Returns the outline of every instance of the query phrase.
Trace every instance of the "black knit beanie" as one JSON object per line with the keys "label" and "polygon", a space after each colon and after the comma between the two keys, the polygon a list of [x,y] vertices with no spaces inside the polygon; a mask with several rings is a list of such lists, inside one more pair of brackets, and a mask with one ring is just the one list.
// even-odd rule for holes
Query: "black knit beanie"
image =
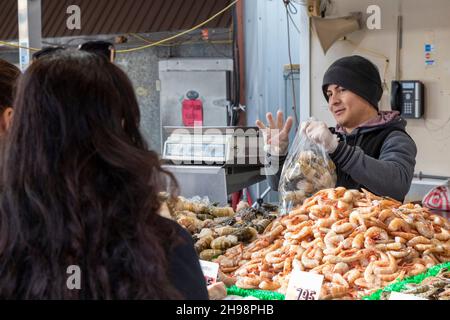
{"label": "black knit beanie", "polygon": [[334,84],[349,90],[368,101],[372,106],[378,110],[378,102],[380,101],[383,91],[379,72],[376,66],[368,60],[360,56],[355,55],[353,56],[345,57],[337,60],[329,67],[324,76],[323,80],[322,89],[326,100],[328,101],[327,90],[329,85]]}

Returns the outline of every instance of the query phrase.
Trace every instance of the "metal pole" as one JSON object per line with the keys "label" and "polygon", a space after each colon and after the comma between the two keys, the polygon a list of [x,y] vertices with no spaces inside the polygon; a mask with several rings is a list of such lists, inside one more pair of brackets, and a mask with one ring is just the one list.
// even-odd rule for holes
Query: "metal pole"
{"label": "metal pole", "polygon": [[434,175],[423,174],[422,172],[417,173],[419,174],[414,174],[414,178],[418,178],[420,180],[425,179],[429,179],[446,180],[450,180],[450,177]]}
{"label": "metal pole", "polygon": [[402,16],[398,16],[397,27],[397,37],[396,58],[396,63],[395,80],[400,80],[401,78],[401,71],[400,67],[401,61],[402,38],[403,32],[403,21]]}
{"label": "metal pole", "polygon": [[28,48],[41,48],[42,40],[41,6],[41,0],[18,0],[19,45],[23,48],[19,48],[21,70],[24,71],[29,66],[31,58],[31,50]]}
{"label": "metal pole", "polygon": [[[253,204],[252,207],[255,208],[262,205],[264,200],[263,200],[271,190],[271,189],[270,185],[259,197]],[[258,191],[259,193],[259,190]]]}

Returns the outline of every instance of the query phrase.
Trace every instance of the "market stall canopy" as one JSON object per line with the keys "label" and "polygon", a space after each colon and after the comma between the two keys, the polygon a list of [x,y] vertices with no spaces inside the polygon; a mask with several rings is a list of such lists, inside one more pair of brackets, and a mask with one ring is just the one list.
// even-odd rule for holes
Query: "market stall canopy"
{"label": "market stall canopy", "polygon": [[[204,21],[230,4],[231,0],[137,0],[133,1],[125,0],[42,0],[42,14],[43,38],[74,36],[105,34],[132,33],[146,33],[181,30],[188,29]],[[18,21],[17,0],[1,0],[0,5],[0,40],[12,40],[18,38]],[[81,30],[68,30],[66,23],[70,16],[67,12],[67,8],[72,5],[78,5],[81,10]],[[205,27],[210,28],[228,28],[231,24],[231,11],[227,11],[217,18],[209,22]]]}

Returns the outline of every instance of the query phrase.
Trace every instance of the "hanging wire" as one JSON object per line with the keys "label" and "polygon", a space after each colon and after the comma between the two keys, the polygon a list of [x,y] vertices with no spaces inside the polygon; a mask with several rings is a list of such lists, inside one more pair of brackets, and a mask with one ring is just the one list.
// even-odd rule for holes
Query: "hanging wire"
{"label": "hanging wire", "polygon": [[205,25],[219,16],[231,8],[238,2],[241,0],[234,0],[234,1],[217,13],[203,22],[191,28],[175,35],[158,41],[150,44],[135,48],[120,50],[115,51],[118,53],[127,53],[145,49],[165,43],[175,39],[195,30]]}
{"label": "hanging wire", "polygon": [[2,41],[0,41],[0,44],[6,46],[16,48],[25,49],[33,51],[38,51],[41,49],[38,49],[30,47],[23,46],[16,44],[6,42]]}
{"label": "hanging wire", "polygon": [[289,11],[289,18],[291,21],[293,25],[299,34],[301,33],[300,30],[294,20],[291,13]]}

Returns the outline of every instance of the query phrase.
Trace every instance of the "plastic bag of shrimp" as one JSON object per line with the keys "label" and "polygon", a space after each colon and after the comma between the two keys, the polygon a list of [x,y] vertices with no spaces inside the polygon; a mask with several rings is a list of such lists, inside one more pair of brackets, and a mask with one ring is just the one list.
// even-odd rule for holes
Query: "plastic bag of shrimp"
{"label": "plastic bag of shrimp", "polygon": [[283,167],[279,183],[279,193],[281,206],[280,211],[283,215],[287,213],[297,206],[302,204],[304,200],[322,189],[334,188],[337,180],[335,165],[324,148],[310,140],[301,130],[298,130],[286,160]]}

